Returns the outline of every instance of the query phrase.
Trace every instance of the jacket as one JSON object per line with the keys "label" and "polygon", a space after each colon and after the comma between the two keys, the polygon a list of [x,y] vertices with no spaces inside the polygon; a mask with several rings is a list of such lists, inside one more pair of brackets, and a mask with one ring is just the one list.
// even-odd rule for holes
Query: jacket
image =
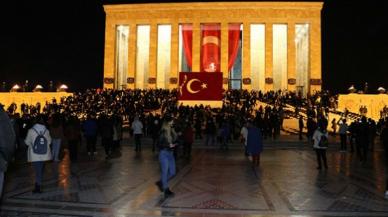
{"label": "jacket", "polygon": [[98,127],[97,122],[97,121],[93,119],[89,119],[87,120],[83,123],[83,127],[84,135],[87,137],[92,137],[97,136]]}
{"label": "jacket", "polygon": [[8,163],[12,158],[13,154],[15,150],[15,134],[12,126],[8,116],[5,112],[1,106],[0,107],[0,172],[5,172],[7,169]]}
{"label": "jacket", "polygon": [[247,130],[248,130],[247,139],[247,152],[253,155],[255,155],[260,154],[263,150],[263,141],[262,136],[260,130],[256,127],[248,127]]}
{"label": "jacket", "polygon": [[320,140],[322,135],[326,136],[328,139],[328,132],[326,131],[322,132],[319,128],[317,129],[316,129],[314,133],[312,138],[314,141],[313,148],[316,149],[325,149],[328,147],[321,147],[319,146]]}
{"label": "jacket", "polygon": [[[48,161],[52,159],[51,150],[50,145],[52,141],[49,131],[44,125],[40,124],[35,124],[32,128],[28,130],[27,136],[25,140],[25,143],[28,147],[27,154],[27,158],[28,162]],[[45,132],[43,136],[47,139],[47,150],[46,154],[38,154],[34,153],[32,149],[35,139],[38,135],[35,131],[35,130],[39,132]]]}

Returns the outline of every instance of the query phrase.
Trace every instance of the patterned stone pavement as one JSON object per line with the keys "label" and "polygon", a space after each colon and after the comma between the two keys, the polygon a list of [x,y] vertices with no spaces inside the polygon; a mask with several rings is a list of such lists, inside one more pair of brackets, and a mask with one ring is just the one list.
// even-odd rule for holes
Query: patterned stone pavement
{"label": "patterned stone pavement", "polygon": [[31,165],[19,161],[8,173],[1,207],[0,216],[74,216],[121,217],[144,216],[225,216],[229,217],[240,216],[254,217],[265,216],[388,216],[388,202],[383,196],[385,185],[385,171],[382,150],[378,148],[374,151],[367,164],[361,164],[354,153],[339,153],[337,147],[332,147],[328,154],[329,170],[320,172],[316,170],[315,155],[310,148],[296,141],[287,141],[267,142],[265,151],[262,155],[261,167],[254,169],[250,166],[249,161],[243,154],[242,149],[236,144],[228,151],[221,151],[214,147],[204,147],[196,144],[191,162],[180,158],[177,163],[178,167],[177,175],[170,183],[176,197],[164,199],[153,183],[159,178],[159,168],[157,155],[152,153],[146,139],[142,154],[136,154],[133,150],[132,141],[125,141],[120,152],[112,159],[106,161],[101,147],[97,158],[91,159],[82,151],[86,146],[81,147],[82,152],[78,163],[70,163],[66,152],[60,164],[46,163],[43,194],[32,194],[33,176]]}

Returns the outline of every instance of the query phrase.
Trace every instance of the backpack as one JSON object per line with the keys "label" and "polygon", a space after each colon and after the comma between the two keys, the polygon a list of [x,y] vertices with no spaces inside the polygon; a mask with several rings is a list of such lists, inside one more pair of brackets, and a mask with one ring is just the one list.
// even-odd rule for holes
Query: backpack
{"label": "backpack", "polygon": [[327,148],[328,146],[328,139],[326,135],[324,134],[322,134],[320,138],[319,145],[319,147],[323,148]]}
{"label": "backpack", "polygon": [[36,130],[33,127],[32,129],[38,134],[34,141],[32,149],[35,154],[43,155],[47,153],[48,142],[44,135],[46,131],[46,128],[42,134],[42,132],[40,133]]}

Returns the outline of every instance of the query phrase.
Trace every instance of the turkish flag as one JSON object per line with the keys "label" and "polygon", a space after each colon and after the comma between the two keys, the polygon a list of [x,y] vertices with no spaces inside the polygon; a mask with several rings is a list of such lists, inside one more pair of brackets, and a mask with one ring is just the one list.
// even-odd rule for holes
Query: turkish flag
{"label": "turkish flag", "polygon": [[222,83],[222,73],[220,72],[209,73],[203,72],[180,72],[179,77],[179,100],[202,100],[213,101],[222,100],[223,96]]}
{"label": "turkish flag", "polygon": [[201,57],[200,55],[201,63],[201,71],[204,72],[220,72],[220,61],[221,53],[220,55],[221,41],[221,35],[220,24],[203,24],[201,28],[202,28],[201,49]]}

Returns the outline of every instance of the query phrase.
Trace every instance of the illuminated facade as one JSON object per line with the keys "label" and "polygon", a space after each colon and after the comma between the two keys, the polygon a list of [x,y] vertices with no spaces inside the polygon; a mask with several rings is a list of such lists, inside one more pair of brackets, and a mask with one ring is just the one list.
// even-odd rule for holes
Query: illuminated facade
{"label": "illuminated facade", "polygon": [[219,71],[223,72],[224,89],[242,89],[267,91],[272,90],[280,90],[300,91],[304,93],[316,91],[321,89],[321,14],[323,3],[319,2],[195,2],[191,3],[162,3],[142,4],[104,5],[106,17],[104,75],[104,88],[113,88],[117,89],[136,88],[144,89],[151,88],[176,88],[178,84],[178,72]]}

